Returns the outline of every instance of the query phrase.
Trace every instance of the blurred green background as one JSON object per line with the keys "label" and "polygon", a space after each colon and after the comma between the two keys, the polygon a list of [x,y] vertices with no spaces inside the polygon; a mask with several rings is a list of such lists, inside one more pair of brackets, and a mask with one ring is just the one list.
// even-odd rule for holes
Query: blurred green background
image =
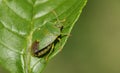
{"label": "blurred green background", "polygon": [[[52,59],[48,64],[43,73],[120,73],[120,0],[88,0],[88,2],[81,15],[81,16],[72,31],[71,35],[62,52],[61,52]],[[7,73],[1,67],[0,69],[0,73]]]}

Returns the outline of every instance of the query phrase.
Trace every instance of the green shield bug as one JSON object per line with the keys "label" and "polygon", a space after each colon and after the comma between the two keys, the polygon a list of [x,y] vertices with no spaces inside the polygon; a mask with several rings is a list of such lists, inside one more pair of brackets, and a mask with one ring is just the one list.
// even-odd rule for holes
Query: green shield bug
{"label": "green shield bug", "polygon": [[[54,45],[59,41],[58,38],[60,38],[61,34],[61,31],[63,27],[60,20],[59,20],[57,15],[55,11],[53,11],[54,15],[56,16],[57,22],[53,23],[54,22],[47,22],[39,28],[34,31],[33,36],[33,42],[31,47],[32,51],[32,54],[36,57],[41,58],[48,54],[49,55],[54,49]],[[38,40],[40,41],[37,41]]]}

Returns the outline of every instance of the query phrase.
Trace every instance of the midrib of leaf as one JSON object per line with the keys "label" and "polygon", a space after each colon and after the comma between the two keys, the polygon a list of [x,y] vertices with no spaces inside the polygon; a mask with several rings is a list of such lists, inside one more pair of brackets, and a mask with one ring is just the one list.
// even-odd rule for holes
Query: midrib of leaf
{"label": "midrib of leaf", "polygon": [[31,28],[31,30],[30,34],[27,39],[28,43],[28,45],[25,52],[26,54],[25,53],[25,58],[23,59],[26,59],[24,63],[25,63],[25,73],[31,73],[32,72],[31,69],[31,50],[32,40],[32,36],[35,30],[34,27],[34,11],[35,1],[37,0],[31,0],[33,1],[32,6],[32,12],[31,10],[32,15],[30,24]]}

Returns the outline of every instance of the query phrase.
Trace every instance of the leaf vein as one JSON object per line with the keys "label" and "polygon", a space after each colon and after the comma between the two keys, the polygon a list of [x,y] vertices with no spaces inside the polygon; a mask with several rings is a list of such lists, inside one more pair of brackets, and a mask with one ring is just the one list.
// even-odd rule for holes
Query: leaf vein
{"label": "leaf vein", "polygon": [[22,52],[19,51],[11,48],[11,47],[6,45],[6,44],[1,41],[0,40],[0,44],[7,48],[8,49],[17,53],[22,55]]}
{"label": "leaf vein", "polygon": [[22,34],[16,33],[18,32],[13,31],[6,26],[6,24],[4,24],[1,20],[0,22],[3,26],[4,28],[18,36],[25,39],[25,38]]}
{"label": "leaf vein", "polygon": [[5,5],[14,13],[16,13],[14,14],[24,20],[29,21],[26,19],[16,12],[10,7],[9,6],[6,1],[7,0],[3,0]]}

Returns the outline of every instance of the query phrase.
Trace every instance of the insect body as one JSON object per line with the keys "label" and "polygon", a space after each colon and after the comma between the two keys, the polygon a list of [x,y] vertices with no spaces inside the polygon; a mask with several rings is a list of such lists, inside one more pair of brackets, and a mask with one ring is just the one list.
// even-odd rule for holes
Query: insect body
{"label": "insect body", "polygon": [[39,44],[39,41],[34,41],[31,48],[32,50],[32,54],[36,57],[41,58],[48,54],[49,56],[51,53],[54,49],[53,50],[54,46],[54,44],[55,46],[58,41],[59,41],[58,38],[61,38],[61,31],[63,28],[62,24],[61,26],[61,22],[57,17],[57,16],[55,12],[53,12],[55,15],[57,19],[57,22],[55,23],[50,22],[46,22],[45,24],[41,26],[40,30],[36,30],[33,34],[33,40],[39,39],[41,44]]}

